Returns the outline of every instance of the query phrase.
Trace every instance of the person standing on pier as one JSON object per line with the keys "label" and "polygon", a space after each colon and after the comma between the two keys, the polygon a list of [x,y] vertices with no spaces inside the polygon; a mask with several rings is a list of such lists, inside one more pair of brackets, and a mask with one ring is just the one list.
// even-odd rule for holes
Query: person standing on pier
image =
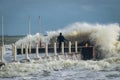
{"label": "person standing on pier", "polygon": [[63,42],[67,41],[62,34],[61,32],[60,34],[57,38],[57,42],[59,43],[59,52],[61,52],[61,48],[62,42]]}

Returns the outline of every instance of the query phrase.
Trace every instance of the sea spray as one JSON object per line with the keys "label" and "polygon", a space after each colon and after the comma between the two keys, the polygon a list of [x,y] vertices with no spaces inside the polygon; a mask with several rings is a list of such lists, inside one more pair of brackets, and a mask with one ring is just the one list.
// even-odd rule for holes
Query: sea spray
{"label": "sea spray", "polygon": [[119,53],[119,49],[118,48],[120,45],[116,45],[119,43],[119,36],[120,28],[118,24],[96,24],[80,23],[75,23],[73,24],[68,26],[61,30],[58,30],[55,32],[54,30],[53,32],[51,31],[48,32],[49,35],[47,36],[51,35],[50,36],[54,34],[55,35],[59,33],[59,31],[61,31],[66,38],[69,38],[70,41],[75,41],[77,40],[78,42],[82,40],[83,38],[83,40],[87,40],[89,39],[92,44],[94,44],[95,47],[98,48],[98,52],[99,50],[101,54],[105,56],[103,57],[109,57],[115,55]]}
{"label": "sea spray", "polygon": [[[37,43],[38,45],[41,38],[43,42],[45,38],[44,36],[43,38],[43,35],[39,33],[34,34],[36,35],[27,35],[26,37],[22,38],[15,43],[17,46],[17,47],[21,48],[20,47],[22,43],[24,47],[25,46],[29,44],[30,42],[32,47],[36,47],[36,45]],[[30,41],[29,39],[30,37]]]}
{"label": "sea spray", "polygon": [[[71,24],[62,29],[59,29],[55,31],[47,31],[47,36],[42,36],[42,35],[38,33],[35,35],[31,35],[31,45],[33,48],[35,44],[38,43],[39,43],[39,37],[44,40],[42,40],[42,42],[44,46],[47,41],[49,43],[56,42],[56,38],[59,34],[61,31],[65,37],[66,38],[70,41],[74,42],[77,41],[78,41],[78,45],[79,44],[81,40],[87,40],[89,39],[92,44],[97,48],[97,53],[99,53],[103,55],[105,57],[110,57],[114,55],[116,55],[120,53],[120,43],[118,39],[119,39],[119,35],[120,29],[119,24],[113,23],[115,24],[97,24],[99,23],[95,24],[83,23],[76,22],[76,23]],[[23,44],[26,45],[28,44],[28,38],[29,36],[26,37],[16,42],[16,45],[20,46],[21,43],[25,43]]]}
{"label": "sea spray", "polygon": [[96,46],[99,46],[99,50],[103,51],[101,52],[103,53],[107,56],[112,56],[110,54],[117,52],[115,50],[116,48],[115,43],[117,43],[119,37],[119,33],[120,29],[118,25],[117,24],[113,25],[114,24],[108,24],[110,25],[106,25],[100,26],[100,24],[97,28],[99,29],[94,33],[92,33],[90,37],[92,41],[93,40],[94,41]]}

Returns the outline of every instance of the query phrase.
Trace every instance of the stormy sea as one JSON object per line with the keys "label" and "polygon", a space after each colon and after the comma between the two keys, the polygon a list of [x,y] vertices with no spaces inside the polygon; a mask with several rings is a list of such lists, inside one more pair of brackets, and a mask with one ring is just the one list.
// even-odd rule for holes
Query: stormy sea
{"label": "stormy sea", "polygon": [[[11,39],[7,38],[9,42],[7,44],[7,40],[5,43],[5,49],[4,58],[5,66],[0,66],[0,80],[120,80],[120,43],[119,39],[120,35],[120,28],[119,24],[115,23],[109,24],[99,24],[81,23],[77,22],[72,24],[71,24],[62,29],[59,29],[55,31],[47,31],[46,35],[40,34],[42,33],[37,33],[34,35],[30,35],[19,37],[12,37]],[[83,40],[89,40],[92,45],[96,48],[96,54],[99,54],[98,58],[89,60],[84,60],[74,57],[74,59],[66,58],[62,58],[65,56],[63,55],[58,58],[60,59],[57,59],[53,57],[54,53],[48,53],[50,57],[49,59],[47,58],[42,58],[38,60],[35,60],[36,54],[34,53],[29,54],[30,61],[28,62],[19,62],[24,59],[25,59],[25,54],[21,54],[17,55],[17,60],[15,63],[13,60],[13,53],[12,46],[13,42],[15,44],[17,48],[20,48],[22,43],[24,47],[30,43],[31,43],[31,47],[34,48],[40,41],[40,39],[42,43],[42,47],[45,47],[45,43],[52,44],[55,42],[57,42],[56,39],[60,32],[63,33],[64,37],[68,40],[72,42],[72,46],[73,45],[75,41],[81,42]],[[40,58],[41,57],[45,57],[45,53],[39,53]],[[0,57],[2,52],[1,47],[0,48]],[[0,59],[1,61],[1,56]]]}

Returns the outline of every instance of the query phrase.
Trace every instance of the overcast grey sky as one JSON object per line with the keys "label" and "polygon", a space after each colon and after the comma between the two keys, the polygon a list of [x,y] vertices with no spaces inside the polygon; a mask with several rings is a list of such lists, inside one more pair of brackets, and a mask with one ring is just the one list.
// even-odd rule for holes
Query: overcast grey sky
{"label": "overcast grey sky", "polygon": [[[4,30],[6,35],[26,35],[28,32],[28,16],[30,16],[31,35],[32,34],[34,34],[40,31],[41,31],[44,35],[46,31],[56,30],[64,27],[75,22],[79,22],[98,23],[104,24],[113,23],[120,23],[120,0],[0,0],[0,17],[4,16]],[[38,20],[38,16],[42,17],[41,18],[41,23],[39,27]],[[0,31],[1,29],[1,22],[2,22],[0,18]],[[1,36],[1,32],[0,34]]]}

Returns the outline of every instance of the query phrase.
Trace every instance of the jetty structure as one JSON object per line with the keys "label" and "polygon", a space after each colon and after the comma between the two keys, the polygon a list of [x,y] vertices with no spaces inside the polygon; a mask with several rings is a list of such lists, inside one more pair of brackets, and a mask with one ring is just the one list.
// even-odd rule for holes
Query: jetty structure
{"label": "jetty structure", "polygon": [[[89,60],[94,58],[95,59],[96,58],[95,53],[95,47],[93,46],[91,46],[86,43],[85,46],[78,46],[77,42],[76,40],[73,44],[72,42],[72,46],[71,44],[70,40],[68,46],[64,46],[64,43],[62,43],[61,51],[59,51],[58,44],[56,44],[56,42],[52,44],[48,45],[48,43],[46,43],[45,47],[38,47],[38,43],[36,46],[36,48],[31,48],[31,53],[35,54],[36,52],[37,55],[43,53],[45,53],[46,56],[48,56],[48,52],[50,54],[54,53],[54,55],[66,55],[66,54],[70,56],[71,56],[75,55],[80,57],[80,59],[85,60]],[[28,53],[30,53],[28,48],[17,48],[17,54],[21,55],[21,51],[23,51],[23,54]],[[50,46],[52,47],[49,47]]]}
{"label": "jetty structure", "polygon": [[[48,57],[49,55],[48,53],[52,54],[53,52],[55,56],[60,55],[67,55],[65,54],[72,56],[76,55],[77,57],[79,54],[80,59],[87,60],[93,59],[93,58],[95,59],[96,58],[95,53],[95,47],[90,45],[88,41],[84,42],[82,42],[82,45],[80,45],[77,43],[81,41],[77,41],[73,42],[69,41],[68,44],[64,45],[66,43],[62,43],[61,51],[59,51],[57,42],[54,42],[54,41],[48,44],[46,41],[46,43],[42,43],[42,41],[41,37],[39,37],[39,41],[36,45],[36,46],[31,48],[31,44],[30,33],[30,15],[28,18],[28,30],[29,44],[25,46],[24,49],[22,44],[21,47],[16,49],[17,50],[17,54],[26,54],[26,59],[30,58],[28,56],[28,54],[34,53],[33,54],[37,53],[36,54],[36,58],[42,58],[38,55],[41,53],[45,53],[45,57]],[[41,30],[40,26],[41,28],[40,23],[40,17],[39,15],[38,20],[39,27]],[[44,44],[44,46],[41,45]],[[40,29],[39,32],[40,34]]]}
{"label": "jetty structure", "polygon": [[[73,41],[75,42],[71,41],[73,42],[69,41],[65,46],[65,43],[62,43],[61,51],[59,51],[57,42],[53,42],[48,44],[47,42],[45,43],[42,43],[42,39],[40,38],[39,37],[39,42],[36,44],[35,45],[37,46],[33,47],[32,47],[31,43],[30,28],[30,15],[28,18],[28,40],[29,40],[27,45],[23,46],[24,43],[21,43],[21,47],[18,47],[14,44],[12,44],[13,60],[13,62],[17,62],[18,61],[17,56],[17,55],[21,55],[25,54],[25,58],[21,61],[24,62],[30,62],[31,59],[30,59],[29,55],[32,54],[36,54],[36,57],[33,59],[38,60],[40,60],[45,58],[49,59],[52,58],[57,57],[58,60],[61,55],[63,59],[70,59],[85,60],[91,60],[96,59],[95,47],[94,46],[89,44],[88,42],[82,43],[84,45],[80,45],[77,43],[81,41]],[[5,64],[4,61],[4,52],[5,54],[4,49],[5,51],[4,42],[4,32],[3,19],[3,15],[2,17],[2,40],[1,55],[1,60],[0,65],[4,65]],[[43,57],[40,56],[40,54],[45,54],[45,56]],[[40,15],[39,17],[39,27],[40,25]],[[42,46],[42,44],[46,45],[44,46]]]}

